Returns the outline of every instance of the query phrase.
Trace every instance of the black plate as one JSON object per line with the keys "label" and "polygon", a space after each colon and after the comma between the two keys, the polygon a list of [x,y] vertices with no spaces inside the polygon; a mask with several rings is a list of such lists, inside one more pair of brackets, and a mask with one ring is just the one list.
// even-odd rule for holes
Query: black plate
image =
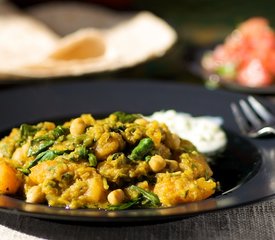
{"label": "black plate", "polygon": [[243,86],[234,81],[227,81],[217,74],[209,72],[202,67],[201,61],[204,54],[214,49],[215,45],[213,46],[206,47],[200,46],[189,46],[184,54],[184,59],[185,65],[188,69],[189,71],[205,80],[207,85],[214,87],[222,87],[235,91],[244,93],[259,94],[274,94],[275,92],[275,84],[265,87],[251,87]]}
{"label": "black plate", "polygon": [[[60,119],[77,115],[83,113],[91,113],[96,116],[119,110],[129,112],[140,112],[146,114],[165,109],[173,109],[184,112],[188,112],[196,116],[203,115],[221,116],[224,120],[224,126],[228,139],[228,144],[225,150],[217,155],[212,160],[212,167],[215,173],[214,177],[221,183],[221,192],[206,200],[170,208],[156,209],[146,209],[115,211],[91,210],[71,210],[60,208],[54,208],[36,204],[28,204],[23,201],[5,196],[0,196],[0,211],[6,211],[10,213],[33,216],[41,218],[79,221],[110,222],[156,220],[184,217],[191,215],[245,204],[272,196],[275,192],[275,160],[274,139],[250,140],[240,135],[229,108],[230,103],[245,96],[220,90],[207,90],[201,87],[176,83],[169,83],[154,81],[125,81],[85,81],[38,85],[34,86],[26,86],[1,90],[0,99],[0,107],[2,111],[0,121],[0,132],[2,137],[8,129],[18,126],[22,123],[31,123],[46,120]],[[273,111],[275,106],[266,103]]]}

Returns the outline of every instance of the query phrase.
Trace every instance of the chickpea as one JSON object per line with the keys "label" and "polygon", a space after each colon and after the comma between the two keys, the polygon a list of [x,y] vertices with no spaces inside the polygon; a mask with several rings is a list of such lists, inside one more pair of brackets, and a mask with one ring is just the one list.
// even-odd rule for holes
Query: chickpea
{"label": "chickpea", "polygon": [[178,135],[174,134],[168,134],[167,136],[166,143],[168,146],[169,147],[174,150],[175,150],[179,149],[181,141]]}
{"label": "chickpea", "polygon": [[119,133],[112,132],[110,133],[106,132],[102,134],[96,143],[95,152],[96,157],[101,160],[105,159],[106,158],[111,154],[118,152],[122,149],[123,149],[125,143],[122,137]]}
{"label": "chickpea", "polygon": [[77,136],[80,135],[85,132],[86,125],[84,121],[80,118],[77,118],[73,120],[70,127],[70,132],[73,136]]}
{"label": "chickpea", "polygon": [[152,170],[152,171],[156,172],[160,172],[161,170],[165,168],[166,164],[165,158],[164,160],[163,157],[159,155],[155,155],[153,156],[152,156],[149,162],[149,165]]}
{"label": "chickpea", "polygon": [[28,150],[30,146],[30,145],[31,144],[27,143],[23,145],[22,148],[23,153],[26,155]]}
{"label": "chickpea", "polygon": [[44,122],[43,127],[48,130],[52,130],[56,127],[55,123],[51,122]]}
{"label": "chickpea", "polygon": [[88,126],[92,125],[95,121],[95,119],[89,114],[83,114],[82,113],[81,118],[84,122],[86,125],[87,126]]}
{"label": "chickpea", "polygon": [[19,163],[22,163],[23,159],[25,155],[24,154],[24,150],[21,148],[17,148],[14,152],[12,156],[12,159]]}
{"label": "chickpea", "polygon": [[122,189],[118,189],[114,190],[108,194],[107,198],[110,204],[113,205],[117,205],[123,202],[123,201],[125,197],[125,195]]}
{"label": "chickpea", "polygon": [[179,167],[179,165],[177,161],[173,160],[166,160],[166,162],[168,165],[170,171],[173,172],[177,171]]}
{"label": "chickpea", "polygon": [[137,186],[146,190],[149,190],[149,185],[147,181],[145,181],[137,183]]}
{"label": "chickpea", "polygon": [[139,118],[134,121],[134,122],[139,125],[144,126],[149,122],[147,120],[142,118]]}
{"label": "chickpea", "polygon": [[11,158],[14,162],[14,163],[19,165],[23,165],[24,161],[25,160],[27,156],[27,152],[29,147],[29,144],[24,144],[23,146],[16,149],[13,154]]}
{"label": "chickpea", "polygon": [[34,186],[32,187],[28,190],[28,191],[26,195],[26,202],[31,203],[41,203],[45,201],[45,195],[42,191],[41,186]]}

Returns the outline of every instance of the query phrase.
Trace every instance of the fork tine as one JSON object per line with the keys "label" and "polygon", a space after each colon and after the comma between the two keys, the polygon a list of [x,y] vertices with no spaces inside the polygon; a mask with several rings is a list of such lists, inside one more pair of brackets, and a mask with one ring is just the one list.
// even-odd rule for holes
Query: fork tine
{"label": "fork tine", "polygon": [[235,103],[231,103],[231,109],[236,122],[242,133],[245,134],[247,133],[250,127],[249,126],[246,120],[241,113],[239,109]]}
{"label": "fork tine", "polygon": [[257,114],[264,120],[269,123],[270,122],[274,122],[275,118],[259,101],[252,96],[249,96],[248,99],[249,102]]}
{"label": "fork tine", "polygon": [[256,114],[246,102],[243,99],[239,101],[240,105],[240,106],[244,114],[252,125],[252,126],[256,128],[261,126],[261,123],[257,115]]}

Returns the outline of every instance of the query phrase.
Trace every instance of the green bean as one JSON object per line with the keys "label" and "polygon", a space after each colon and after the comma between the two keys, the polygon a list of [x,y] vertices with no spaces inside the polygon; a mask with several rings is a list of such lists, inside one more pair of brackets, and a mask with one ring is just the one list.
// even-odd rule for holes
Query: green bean
{"label": "green bean", "polygon": [[88,159],[88,151],[84,146],[80,146],[76,148],[75,149],[75,150],[69,154],[68,159],[73,161],[77,161],[83,159]]}
{"label": "green bean", "polygon": [[137,146],[133,149],[131,153],[128,157],[129,159],[134,161],[137,160],[143,160],[146,154],[150,153],[150,151],[152,151],[154,147],[154,142],[149,138],[145,138],[141,140]]}

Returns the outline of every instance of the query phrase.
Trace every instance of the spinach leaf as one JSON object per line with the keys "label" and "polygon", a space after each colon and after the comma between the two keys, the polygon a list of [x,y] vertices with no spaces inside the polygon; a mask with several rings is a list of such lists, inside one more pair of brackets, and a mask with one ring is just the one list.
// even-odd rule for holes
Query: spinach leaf
{"label": "spinach leaf", "polygon": [[88,160],[91,167],[96,167],[97,165],[97,160],[96,156],[92,153],[89,153],[88,156]]}
{"label": "spinach leaf", "polygon": [[156,207],[160,206],[160,201],[157,195],[151,192],[145,190],[137,186],[133,185],[131,185],[130,188],[131,189],[138,192],[140,195],[140,196],[125,203],[124,203],[117,205],[113,205],[109,206],[108,210],[123,210],[128,209],[134,207],[140,207],[144,206],[151,207]]}
{"label": "spinach leaf", "polygon": [[36,143],[33,143],[33,141],[28,151],[28,156],[33,156],[38,154],[42,152],[54,144],[54,141],[52,140],[43,140]]}
{"label": "spinach leaf", "polygon": [[69,129],[61,126],[57,126],[56,128],[50,131],[46,134],[42,136],[36,138],[31,141],[31,145],[28,151],[28,156],[34,156],[42,152],[47,149],[54,144],[55,141],[61,136],[63,136],[69,133]]}
{"label": "spinach leaf", "polygon": [[131,207],[139,205],[141,199],[139,198],[135,198],[137,199],[134,199],[128,202],[117,205],[112,205],[108,207],[108,210],[125,210],[131,208]]}
{"label": "spinach leaf", "polygon": [[157,195],[151,192],[144,190],[144,189],[134,185],[133,185],[129,188],[132,189],[136,191],[142,195],[146,200],[149,200],[145,202],[147,203],[146,204],[148,203],[150,206],[155,207],[160,205],[160,201]]}
{"label": "spinach leaf", "polygon": [[46,150],[46,151],[39,153],[34,160],[30,162],[27,166],[28,167],[22,168],[18,168],[18,170],[22,172],[26,175],[28,175],[30,172],[30,168],[34,167],[36,165],[40,162],[47,160],[52,160],[56,158],[57,156],[62,155],[65,151],[50,150]]}
{"label": "spinach leaf", "polygon": [[19,142],[22,143],[26,141],[29,136],[34,136],[35,134],[38,130],[39,129],[35,126],[34,126],[27,124],[22,124],[20,127],[20,137]]}
{"label": "spinach leaf", "polygon": [[137,114],[131,114],[119,111],[113,113],[116,117],[117,115],[118,120],[123,123],[129,123],[133,122],[137,119],[141,117],[141,115]]}
{"label": "spinach leaf", "polygon": [[86,147],[82,146],[77,146],[79,147],[76,147],[74,151],[69,154],[68,159],[73,161],[77,161],[83,159],[88,159],[88,149],[87,151]]}

